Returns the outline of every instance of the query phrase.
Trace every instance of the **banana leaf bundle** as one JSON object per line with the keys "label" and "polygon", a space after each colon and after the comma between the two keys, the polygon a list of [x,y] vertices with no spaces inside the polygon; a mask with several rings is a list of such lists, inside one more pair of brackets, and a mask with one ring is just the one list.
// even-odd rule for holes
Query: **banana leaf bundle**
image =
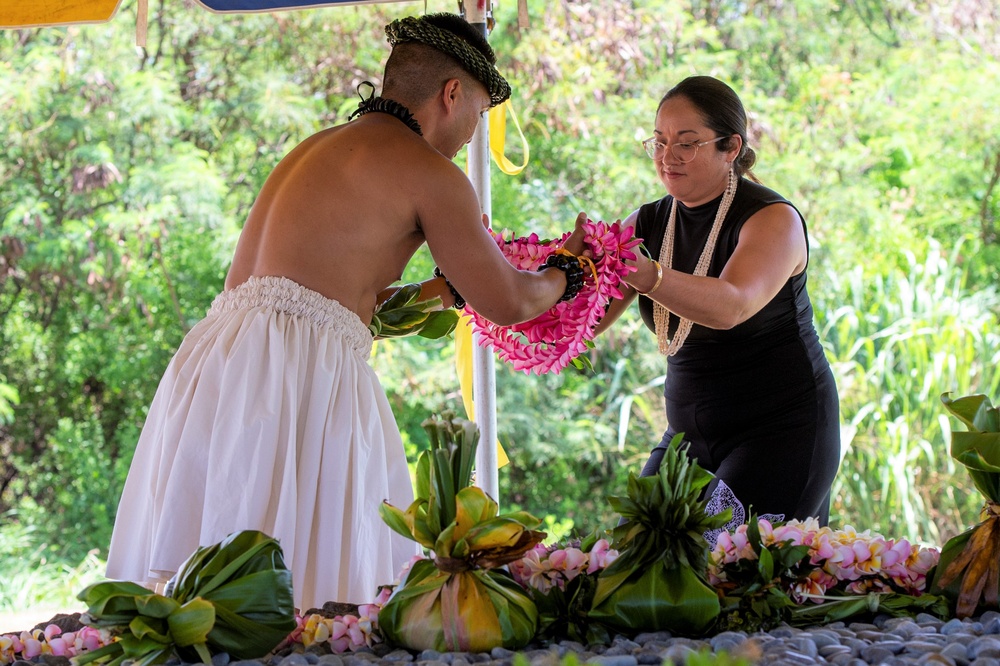
{"label": "banana leaf bundle", "polygon": [[978,524],[949,540],[943,548],[931,585],[931,593],[945,595],[955,606],[955,617],[964,618],[988,609],[997,610],[1000,593],[1000,412],[985,395],[972,395],[952,400],[946,392],[941,399],[947,410],[967,426],[967,431],[951,431],[951,456],[966,467],[975,485],[985,500]]}
{"label": "banana leaf bundle", "polygon": [[210,663],[213,654],[227,653],[235,659],[254,659],[267,655],[296,627],[291,578],[277,541],[258,531],[242,531],[231,535],[216,545],[197,549],[169,583],[164,596],[131,582],[107,581],[88,586],[77,597],[89,607],[80,620],[87,625],[111,630],[117,639],[114,643],[76,658],[78,666],[94,661],[111,660],[111,666],[115,666],[127,660],[141,666],[163,663],[175,655],[184,661]]}
{"label": "banana leaf bundle", "polygon": [[612,497],[608,500],[624,521],[612,531],[613,546],[619,550],[619,557],[599,575],[592,608],[589,614],[590,620],[622,633],[665,630],[690,635],[702,633],[710,627],[720,612],[720,601],[715,590],[706,580],[708,544],[702,533],[725,525],[731,519],[731,510],[713,516],[705,515],[706,501],[700,499],[703,490],[713,476],[686,456],[687,445],[678,434],[667,448],[658,475],[644,477],[629,476],[627,497]]}
{"label": "banana leaf bundle", "polygon": [[438,297],[420,301],[421,284],[407,284],[402,286],[376,308],[369,328],[374,338],[390,338],[414,335],[431,339],[436,339],[449,335],[456,327],[459,316],[455,309],[441,309],[442,301]]}
{"label": "banana leaf bundle", "polygon": [[430,450],[422,452],[417,465],[415,499],[405,512],[386,502],[379,507],[382,518],[392,529],[432,551],[432,558],[416,562],[378,614],[380,630],[387,641],[414,650],[485,652],[497,647],[519,649],[535,636],[538,620],[537,608],[529,595],[500,567],[520,558],[546,536],[535,529],[542,522],[524,511],[498,516],[498,504],[479,488],[471,486],[472,470],[480,433],[474,423],[444,412],[439,419],[433,417],[422,424],[430,437]]}

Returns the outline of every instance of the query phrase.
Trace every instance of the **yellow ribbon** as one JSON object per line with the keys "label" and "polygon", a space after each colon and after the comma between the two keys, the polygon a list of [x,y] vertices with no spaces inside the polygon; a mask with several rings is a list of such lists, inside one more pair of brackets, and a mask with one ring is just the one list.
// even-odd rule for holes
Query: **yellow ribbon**
{"label": "yellow ribbon", "polygon": [[[501,104],[491,108],[488,115],[489,129],[489,149],[493,161],[502,172],[508,175],[518,175],[525,167],[529,159],[529,148],[509,98]],[[462,316],[455,330],[456,356],[456,367],[459,377],[462,397],[467,416],[471,420],[475,421],[475,406],[473,398],[472,339],[471,317]],[[506,132],[506,116],[509,111],[522,145],[523,153],[523,164],[515,165],[505,154]],[[498,469],[509,463],[509,459],[501,443],[497,439]]]}
{"label": "yellow ribbon", "polygon": [[[475,421],[475,406],[473,398],[473,369],[472,356],[473,344],[472,337],[471,316],[462,315],[454,332],[456,345],[456,369],[459,376],[462,399],[469,420]],[[497,446],[498,469],[508,464],[510,460],[498,439]]]}
{"label": "yellow ribbon", "polygon": [[[510,98],[501,104],[491,108],[488,116],[490,153],[495,163],[502,172],[508,175],[518,175],[526,166],[529,159],[529,147],[522,131],[510,100]],[[523,162],[520,166],[512,163],[505,154],[506,130],[506,117],[509,110],[515,128],[520,138],[523,151]]]}

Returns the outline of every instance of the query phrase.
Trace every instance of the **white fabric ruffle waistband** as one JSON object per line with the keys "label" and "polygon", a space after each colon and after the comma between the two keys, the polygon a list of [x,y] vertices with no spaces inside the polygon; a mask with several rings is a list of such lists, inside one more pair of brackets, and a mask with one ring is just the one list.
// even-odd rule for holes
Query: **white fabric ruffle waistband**
{"label": "white fabric ruffle waistband", "polygon": [[221,292],[214,300],[208,313],[209,317],[238,310],[253,308],[263,308],[307,319],[318,326],[339,331],[351,347],[366,358],[370,355],[373,343],[371,332],[356,314],[341,304],[288,278],[277,276],[255,276],[233,289]]}

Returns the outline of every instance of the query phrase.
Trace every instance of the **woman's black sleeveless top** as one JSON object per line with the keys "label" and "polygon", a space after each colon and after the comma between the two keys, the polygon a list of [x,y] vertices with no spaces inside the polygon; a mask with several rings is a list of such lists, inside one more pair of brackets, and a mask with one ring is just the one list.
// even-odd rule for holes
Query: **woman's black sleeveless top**
{"label": "woman's black sleeveless top", "polygon": [[[754,385],[739,388],[748,391],[758,391],[765,387],[770,376],[785,373],[787,369],[775,364],[776,358],[799,365],[798,370],[815,376],[830,371],[813,323],[813,312],[806,288],[807,274],[804,270],[788,280],[778,293],[761,311],[729,330],[717,330],[695,324],[682,348],[669,359],[665,395],[669,402],[674,396],[688,402],[700,395],[717,395],[717,382],[725,383],[724,394],[734,391],[733,380],[752,381]],[[759,184],[741,178],[734,200],[721,228],[716,249],[707,274],[711,277],[718,277],[735,250],[743,224],[754,214],[766,206],[777,203],[791,204],[777,193]],[[689,208],[678,202],[672,268],[692,274],[703,249],[721,201],[721,197],[700,206]],[[638,211],[636,235],[644,239],[643,248],[652,258],[659,258],[673,197],[669,195],[658,201],[644,205]],[[639,306],[641,315],[647,327],[655,332],[652,300],[640,295]],[[671,337],[678,326],[678,317],[671,312],[669,330]]]}

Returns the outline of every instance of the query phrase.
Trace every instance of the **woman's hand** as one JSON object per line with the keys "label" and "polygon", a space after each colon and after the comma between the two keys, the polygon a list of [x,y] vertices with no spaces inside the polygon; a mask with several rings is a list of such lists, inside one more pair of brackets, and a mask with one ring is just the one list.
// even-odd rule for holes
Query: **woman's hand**
{"label": "woman's hand", "polygon": [[584,240],[584,230],[583,226],[589,218],[585,212],[580,212],[576,218],[574,230],[570,236],[563,245],[564,249],[576,255],[581,255],[592,259],[590,250],[585,247]]}
{"label": "woman's hand", "polygon": [[663,269],[658,261],[639,255],[635,261],[625,262],[636,267],[637,271],[626,276],[624,280],[627,284],[641,294],[651,296],[659,287],[663,277]]}

